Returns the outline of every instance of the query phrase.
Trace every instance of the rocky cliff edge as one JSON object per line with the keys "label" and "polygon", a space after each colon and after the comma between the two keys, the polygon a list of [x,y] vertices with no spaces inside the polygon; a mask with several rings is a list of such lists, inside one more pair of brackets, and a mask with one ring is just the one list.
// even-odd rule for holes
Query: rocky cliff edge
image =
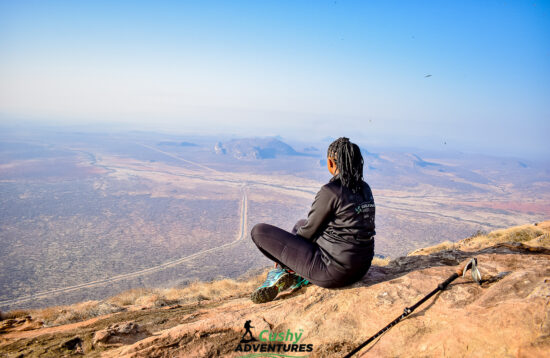
{"label": "rocky cliff edge", "polygon": [[[413,305],[451,275],[460,263],[475,256],[478,260],[482,279],[481,285],[475,284],[470,276],[456,279],[447,289],[435,295],[408,317],[358,353],[358,357],[549,357],[550,350],[550,220],[473,236],[456,243],[446,242],[436,246],[419,250],[391,261],[385,266],[374,266],[361,281],[345,288],[328,289],[312,286],[281,294],[274,301],[258,305],[251,303],[246,292],[216,300],[202,300],[185,304],[169,302],[162,307],[143,305],[65,326],[45,327],[30,316],[0,327],[0,352],[8,356],[58,356],[78,354],[107,357],[263,357],[288,356],[332,357],[343,356],[402,313],[404,308]],[[260,352],[262,344],[275,352]],[[244,337],[247,320],[250,326],[250,332]]]}

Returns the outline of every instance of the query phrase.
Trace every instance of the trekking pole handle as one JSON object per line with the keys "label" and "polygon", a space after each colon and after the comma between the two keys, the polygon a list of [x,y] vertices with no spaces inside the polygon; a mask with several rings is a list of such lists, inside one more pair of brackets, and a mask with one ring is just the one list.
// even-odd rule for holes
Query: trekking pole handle
{"label": "trekking pole handle", "polygon": [[456,273],[458,276],[462,276],[466,267],[470,261],[470,259],[469,259],[461,265],[460,266],[456,271]]}
{"label": "trekking pole handle", "polygon": [[442,282],[438,285],[438,289],[442,291],[443,290],[452,282],[457,278],[463,275],[466,269],[467,271],[468,267],[469,263],[470,265],[471,259],[470,259],[464,263],[458,268],[454,274],[449,277],[443,282]]}

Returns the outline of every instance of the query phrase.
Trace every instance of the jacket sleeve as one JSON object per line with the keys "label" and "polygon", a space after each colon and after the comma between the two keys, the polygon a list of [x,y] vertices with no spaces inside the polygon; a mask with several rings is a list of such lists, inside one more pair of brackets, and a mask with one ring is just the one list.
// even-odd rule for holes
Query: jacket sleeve
{"label": "jacket sleeve", "polygon": [[334,210],[336,197],[326,186],[323,186],[317,194],[308,215],[307,222],[305,225],[297,229],[297,234],[312,241],[318,231],[326,221],[326,220]]}

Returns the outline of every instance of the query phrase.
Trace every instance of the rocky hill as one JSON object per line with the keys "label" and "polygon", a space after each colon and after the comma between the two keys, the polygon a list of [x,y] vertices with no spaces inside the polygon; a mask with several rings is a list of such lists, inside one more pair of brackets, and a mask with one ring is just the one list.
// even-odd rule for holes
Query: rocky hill
{"label": "rocky hill", "polygon": [[224,143],[220,142],[216,143],[214,150],[216,154],[228,154],[238,159],[245,160],[271,159],[280,156],[311,156],[311,154],[297,152],[294,148],[280,140],[272,137],[268,137],[266,138],[246,138],[234,139]]}
{"label": "rocky hill", "polygon": [[[197,282],[183,289],[161,290],[133,290],[103,301],[91,301],[72,306],[51,308],[33,311],[4,312],[0,324],[0,356],[15,357],[84,355],[94,357],[270,357],[287,356],[334,357],[343,356],[402,313],[404,308],[413,305],[451,275],[460,263],[471,257],[477,257],[482,278],[481,286],[474,283],[470,277],[456,279],[446,290],[435,295],[408,317],[358,353],[360,357],[544,357],[550,350],[550,221],[472,236],[457,243],[445,242],[437,246],[421,249],[386,263],[378,262],[360,282],[341,289],[328,289],[312,286],[281,294],[272,302],[255,306],[248,298],[250,291],[262,281],[263,274],[235,281],[227,280],[204,283]],[[247,320],[255,341],[242,341]],[[274,347],[275,353],[253,352],[262,345]]]}

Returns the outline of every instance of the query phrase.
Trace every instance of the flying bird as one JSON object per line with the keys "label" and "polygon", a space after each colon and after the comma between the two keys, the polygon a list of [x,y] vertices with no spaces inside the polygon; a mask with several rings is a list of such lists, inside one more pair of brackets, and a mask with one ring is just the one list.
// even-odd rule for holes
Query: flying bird
{"label": "flying bird", "polygon": [[427,74],[426,76],[425,74],[425,78],[431,77],[432,75],[431,74]]}

